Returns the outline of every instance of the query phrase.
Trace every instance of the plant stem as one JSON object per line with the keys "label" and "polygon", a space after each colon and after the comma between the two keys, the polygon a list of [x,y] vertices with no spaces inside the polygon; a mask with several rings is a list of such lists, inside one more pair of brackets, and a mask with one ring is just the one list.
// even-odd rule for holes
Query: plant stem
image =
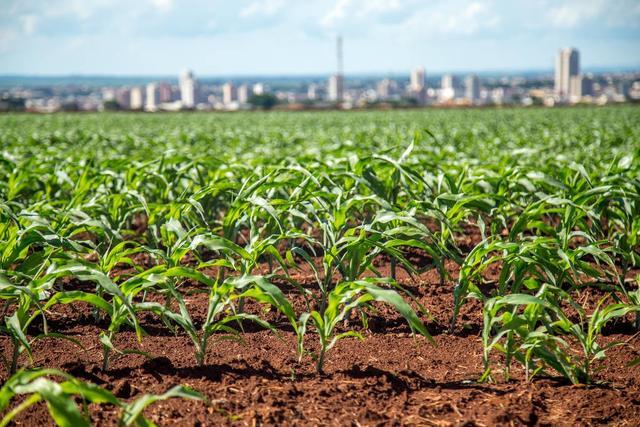
{"label": "plant stem", "polygon": [[11,365],[10,370],[10,374],[14,374],[15,373],[17,369],[17,365],[19,354],[19,343],[16,339],[12,339],[13,343],[13,351]]}
{"label": "plant stem", "polygon": [[[108,369],[109,367],[110,347],[105,344],[103,344],[103,360],[102,369],[105,373]],[[109,342],[111,339],[111,333],[109,336]]]}
{"label": "plant stem", "polygon": [[316,371],[319,375],[323,373],[323,368],[325,353],[325,346],[323,345],[322,344],[320,352],[318,356],[316,367]]}
{"label": "plant stem", "polygon": [[204,364],[205,355],[205,351],[203,350],[196,350],[196,360],[198,367],[202,367]]}

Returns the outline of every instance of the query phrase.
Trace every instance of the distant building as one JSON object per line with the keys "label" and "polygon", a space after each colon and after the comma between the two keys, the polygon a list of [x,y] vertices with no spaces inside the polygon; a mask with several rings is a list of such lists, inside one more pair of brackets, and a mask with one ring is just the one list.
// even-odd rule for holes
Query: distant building
{"label": "distant building", "polygon": [[312,100],[316,100],[319,98],[319,94],[318,85],[314,83],[312,83],[308,86],[307,91],[307,99]]}
{"label": "distant building", "polygon": [[173,98],[172,89],[171,85],[167,83],[160,83],[158,86],[158,102],[161,103],[171,102]]}
{"label": "distant building", "polygon": [[640,100],[640,81],[636,81],[631,84],[629,92],[629,98],[635,101]]}
{"label": "distant building", "polygon": [[335,74],[330,76],[328,83],[328,99],[333,102],[342,102],[344,95],[344,77],[340,74]]}
{"label": "distant building", "polygon": [[154,83],[149,83],[146,87],[146,98],[145,109],[148,111],[157,111],[157,96],[156,98],[157,90],[157,85]]}
{"label": "distant building", "polygon": [[264,84],[262,83],[255,83],[253,86],[253,94],[257,95],[261,95],[265,94],[266,90]]}
{"label": "distant building", "polygon": [[133,110],[141,110],[143,107],[143,92],[141,88],[139,87],[133,87],[132,89],[131,87],[130,98],[130,109]]}
{"label": "distant building", "polygon": [[448,102],[452,101],[455,97],[455,90],[453,80],[453,76],[450,74],[444,74],[441,78],[441,86],[439,94],[439,102]]}
{"label": "distant building", "polygon": [[408,89],[409,95],[417,100],[419,104],[426,104],[427,98],[427,91],[425,83],[425,71],[424,67],[416,67],[411,72],[410,79],[410,83]]}
{"label": "distant building", "polygon": [[378,82],[376,89],[377,94],[379,99],[384,100],[388,99],[394,95],[395,93],[396,86],[395,82],[387,78],[382,80]]}
{"label": "distant building", "polygon": [[472,103],[478,102],[480,98],[480,86],[479,79],[477,75],[468,75],[465,80],[465,98]]}
{"label": "distant building", "polygon": [[504,87],[498,87],[491,90],[489,99],[495,104],[500,105],[510,102],[510,94]]}
{"label": "distant building", "polygon": [[102,90],[102,97],[103,101],[114,101],[116,97],[116,91],[112,88],[106,88]]}
{"label": "distant building", "polygon": [[251,95],[250,87],[246,84],[241,84],[237,89],[237,98],[239,103],[242,104],[247,104],[249,99]]}
{"label": "distant building", "polygon": [[129,109],[130,107],[131,93],[130,89],[126,88],[118,88],[115,92],[115,99],[120,108],[125,109]]}
{"label": "distant building", "polygon": [[441,88],[444,89],[451,89],[454,87],[453,84],[453,76],[450,74],[443,74],[441,78]]}
{"label": "distant building", "polygon": [[582,92],[582,96],[594,96],[595,94],[595,88],[594,79],[592,74],[588,74],[582,77],[582,86],[581,84]]}
{"label": "distant building", "polygon": [[226,106],[230,104],[236,100],[236,91],[235,86],[230,82],[228,82],[223,85],[222,89],[223,95],[223,102]]}
{"label": "distant building", "polygon": [[577,102],[582,96],[582,84],[583,78],[580,74],[576,76],[572,76],[570,77],[568,94],[572,94],[570,96],[572,102]]}
{"label": "distant building", "polygon": [[631,90],[632,84],[632,82],[628,81],[619,81],[616,86],[616,92],[620,95],[626,99],[629,95]]}
{"label": "distant building", "polygon": [[410,80],[410,90],[413,92],[421,92],[425,87],[425,67],[418,67],[413,69],[411,73]]}
{"label": "distant building", "polygon": [[193,74],[190,70],[184,70],[181,75],[179,83],[180,89],[180,97],[182,104],[183,108],[194,108],[195,104],[195,80]]}
{"label": "distant building", "polygon": [[336,42],[337,66],[337,73],[329,77],[327,93],[328,92],[328,100],[334,102],[341,104],[344,99],[344,71],[343,58],[343,41],[342,36],[338,36]]}
{"label": "distant building", "polygon": [[[579,75],[579,53],[577,49],[571,48],[567,48],[559,51],[556,56],[555,73],[555,85],[554,83],[555,94],[561,98],[566,99],[577,95],[571,92],[572,85],[571,82],[571,78]],[[578,88],[574,84],[574,89]]]}

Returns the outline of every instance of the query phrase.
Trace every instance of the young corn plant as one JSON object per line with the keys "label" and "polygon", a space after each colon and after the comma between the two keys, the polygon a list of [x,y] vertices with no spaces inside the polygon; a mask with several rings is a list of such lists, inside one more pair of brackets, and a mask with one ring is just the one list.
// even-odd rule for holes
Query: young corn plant
{"label": "young corn plant", "polygon": [[31,324],[37,317],[33,315],[41,306],[45,293],[38,291],[37,287],[19,286],[12,285],[4,278],[0,276],[0,297],[4,299],[10,299],[15,306],[15,311],[11,316],[4,315],[4,325],[0,325],[0,332],[10,337],[11,345],[10,355],[1,354],[0,357],[8,372],[12,374],[16,372],[20,355],[26,351],[30,359],[32,358],[31,345],[35,339],[51,336],[57,336],[57,334],[49,334],[46,325],[46,320],[44,320],[44,333],[32,339],[27,338],[27,330]]}
{"label": "young corn plant", "polygon": [[[317,335],[319,343],[319,349],[311,354],[315,361],[317,374],[323,373],[327,351],[331,350],[339,340],[349,337],[364,339],[359,332],[352,330],[337,333],[336,328],[340,322],[346,319],[352,310],[360,310],[365,308],[375,301],[390,305],[405,318],[412,331],[426,337],[431,343],[435,344],[435,342],[418,316],[396,291],[379,287],[378,284],[385,283],[380,280],[367,279],[350,282],[342,282],[337,284],[329,293],[326,307],[323,313],[315,310],[300,315],[298,330],[299,337],[304,337],[311,324],[313,332]],[[300,358],[305,353],[300,343]]]}
{"label": "young corn plant", "polygon": [[178,291],[171,280],[167,280],[162,284],[173,297],[178,306],[178,312],[174,312],[163,305],[151,302],[139,303],[138,308],[153,312],[184,330],[194,346],[195,358],[198,366],[204,366],[208,346],[213,338],[220,340],[233,340],[242,342],[241,330],[235,328],[242,325],[240,321],[251,321],[267,329],[275,330],[270,324],[258,316],[238,311],[235,301],[250,298],[277,308],[291,321],[292,326],[297,327],[294,312],[290,304],[279,289],[260,276],[251,276],[229,277],[220,283],[196,271],[180,267],[175,267],[162,273],[164,278],[177,278],[195,280],[207,286],[209,290],[207,314],[205,320],[200,324],[193,321],[183,297]]}
{"label": "young corn plant", "polygon": [[[398,212],[380,211],[375,217],[370,225],[364,227],[365,231],[380,239],[379,249],[390,256],[391,262],[391,278],[396,281],[396,267],[399,262],[410,275],[418,270],[405,259],[402,249],[415,248],[422,250],[431,257],[432,263],[437,269],[440,275],[441,283],[449,276],[444,266],[444,260],[451,255],[449,250],[443,248],[437,244],[435,237],[427,227],[415,218],[415,212]],[[430,266],[423,266],[424,270]]]}
{"label": "young corn plant", "polygon": [[[44,401],[54,423],[59,426],[88,427],[92,425],[91,414],[88,407],[88,403],[113,405],[119,409],[120,413],[118,425],[123,426],[135,425],[139,427],[150,427],[156,425],[143,416],[144,409],[156,402],[173,398],[181,398],[195,400],[205,400],[201,394],[183,386],[176,386],[161,395],[145,394],[128,403],[120,400],[107,390],[93,384],[81,381],[66,373],[52,369],[40,369],[38,370],[21,370],[9,378],[0,389],[0,412],[6,412],[0,423],[0,427],[8,426],[15,417],[40,401]],[[25,396],[22,402],[9,409],[10,402],[17,396]],[[73,400],[80,400],[82,404],[80,408]],[[61,377],[61,382],[51,379]]]}
{"label": "young corn plant", "polygon": [[[617,341],[600,346],[598,339],[605,324],[615,319],[640,310],[640,306],[617,303],[605,305],[609,297],[605,297],[600,301],[591,315],[585,316],[581,307],[572,301],[569,295],[559,289],[546,286],[541,287],[535,296],[524,294],[513,294],[491,298],[485,303],[483,336],[485,372],[480,380],[491,379],[491,365],[490,352],[495,349],[504,354],[505,358],[504,375],[508,380],[511,362],[515,360],[525,366],[525,377],[527,381],[537,374],[551,368],[575,384],[588,384],[593,382],[597,367],[595,363],[604,359],[608,349],[625,344]],[[574,324],[566,315],[560,306],[560,300],[570,302],[572,306],[580,315],[580,321]],[[579,350],[575,349],[572,343],[579,343]]]}
{"label": "young corn plant", "polygon": [[144,332],[139,323],[137,312],[147,309],[143,302],[136,302],[136,297],[148,290],[156,288],[161,277],[151,274],[145,274],[133,276],[118,286],[106,275],[99,271],[80,264],[63,265],[50,273],[56,278],[70,276],[82,281],[94,282],[101,290],[100,294],[76,290],[56,292],[39,311],[44,314],[52,307],[58,304],[69,304],[81,301],[90,304],[97,310],[102,311],[109,320],[109,324],[99,337],[103,351],[103,362],[102,369],[107,372],[114,351],[119,356],[131,353],[141,354],[145,355],[145,353],[132,349],[120,350],[115,347],[112,340],[125,324],[134,330],[139,342]]}
{"label": "young corn plant", "polygon": [[[615,265],[605,246],[606,242],[589,240],[580,246],[563,248],[556,238],[532,236],[511,242],[489,237],[474,248],[465,259],[460,271],[459,279],[454,291],[454,311],[451,327],[455,325],[457,315],[466,298],[471,297],[485,301],[487,297],[480,289],[480,284],[490,284],[495,285],[492,289],[495,295],[505,295],[509,293],[521,293],[526,290],[525,281],[531,279],[565,289],[574,289],[584,284],[599,283],[607,277],[615,277]],[[499,277],[494,281],[487,281],[483,276],[488,267],[501,263]],[[589,261],[595,261],[595,266]]]}
{"label": "young corn plant", "polygon": [[[348,218],[367,211],[369,205],[374,206],[378,203],[373,197],[361,198],[356,197],[343,202],[339,200],[346,195],[339,194],[336,204],[331,205],[326,201],[318,199],[320,209],[307,202],[304,207],[308,214],[298,210],[293,210],[293,214],[302,218],[309,224],[318,224],[321,231],[321,239],[310,237],[306,239],[311,249],[306,249],[300,246],[293,246],[286,254],[289,264],[295,265],[294,255],[299,256],[312,270],[319,289],[319,298],[315,296],[319,312],[323,313],[326,308],[329,295],[334,285],[334,275],[339,275],[341,281],[352,282],[359,280],[366,271],[370,271],[377,276],[382,276],[374,265],[374,259],[381,254],[385,254],[403,266],[406,271],[412,273],[416,271],[400,249],[403,245],[431,249],[416,238],[407,238],[412,234],[420,233],[420,229],[415,229],[410,219],[389,213],[380,215],[375,222],[358,225],[350,224]],[[385,226],[387,219],[408,223],[408,225],[391,229]],[[317,266],[313,256],[315,252],[314,247],[318,247],[321,252],[321,271]]]}
{"label": "young corn plant", "polygon": [[[8,372],[12,373],[16,372],[20,355],[25,352],[32,358],[31,345],[34,341],[45,338],[55,338],[68,340],[80,346],[79,342],[72,338],[49,330],[44,312],[46,305],[51,299],[51,295],[54,291],[54,285],[60,273],[52,263],[45,271],[36,271],[32,276],[16,271],[7,271],[5,276],[0,271],[0,299],[5,300],[4,319],[4,325],[0,326],[0,331],[10,336],[12,352],[8,358],[4,353],[0,356]],[[28,339],[28,329],[38,317],[42,319],[42,333]],[[7,311],[11,306],[14,310],[12,314],[8,316]],[[47,264],[42,264],[39,268],[43,269]]]}

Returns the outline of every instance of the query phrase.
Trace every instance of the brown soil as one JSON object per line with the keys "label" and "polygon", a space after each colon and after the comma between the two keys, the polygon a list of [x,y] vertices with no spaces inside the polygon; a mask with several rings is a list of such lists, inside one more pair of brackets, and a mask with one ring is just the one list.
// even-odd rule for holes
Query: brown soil
{"label": "brown soil", "polygon": [[[626,367],[627,363],[640,355],[640,337],[626,321],[608,326],[601,342],[626,341],[627,345],[610,349],[598,377],[599,384],[591,386],[573,386],[560,378],[544,377],[529,383],[522,381],[522,372],[516,367],[512,381],[489,384],[476,382],[482,372],[481,305],[470,301],[463,307],[457,329],[452,333],[445,331],[452,314],[452,281],[441,285],[436,270],[427,270],[414,280],[401,270],[398,279],[429,311],[432,317],[426,322],[437,343],[435,348],[425,339],[412,337],[408,328],[392,311],[382,308],[371,316],[369,330],[362,330],[366,340],[344,339],[327,355],[325,374],[317,375],[310,357],[298,363],[295,353],[295,336],[274,312],[266,316],[281,329],[280,336],[249,326],[244,336],[244,344],[212,339],[204,367],[197,367],[189,339],[182,334],[172,335],[153,315],[142,316],[142,324],[148,334],[139,344],[132,331],[121,331],[114,340],[117,348],[135,348],[153,354],[153,360],[132,354],[115,360],[107,373],[101,370],[100,325],[96,325],[86,305],[55,306],[48,317],[50,328],[79,340],[86,350],[64,340],[46,340],[35,343],[33,365],[60,368],[78,377],[109,389],[122,399],[134,398],[142,393],[161,393],[180,383],[206,394],[210,404],[178,399],[157,403],[144,413],[159,425],[467,425],[640,425],[640,369]],[[50,425],[51,421],[44,405],[39,403],[15,419],[17,425]],[[115,425],[118,411],[109,405],[91,407],[95,425]],[[185,297],[195,321],[206,314],[206,295],[196,293]],[[578,297],[582,303],[593,306],[600,296],[590,288]],[[304,308],[304,301],[294,288],[287,290],[297,309]],[[310,283],[311,273],[303,269],[294,275],[299,281]],[[5,355],[9,352],[9,341],[3,337],[0,346]],[[309,335],[307,347],[314,348],[314,335]],[[379,267],[383,274],[388,274],[389,266],[384,263]],[[452,277],[457,277],[454,265],[448,264]],[[1,371],[0,381],[6,381],[7,372]],[[254,304],[249,310],[259,310]]]}

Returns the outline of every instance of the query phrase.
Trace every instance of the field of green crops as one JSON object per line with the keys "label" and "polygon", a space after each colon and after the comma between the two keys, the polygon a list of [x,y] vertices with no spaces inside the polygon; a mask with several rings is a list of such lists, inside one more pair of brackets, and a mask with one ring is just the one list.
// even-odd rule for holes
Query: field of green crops
{"label": "field of green crops", "polygon": [[[121,424],[147,425],[145,407],[167,398],[211,399],[187,387],[177,386],[160,395],[142,395],[133,400],[119,399],[108,390],[42,364],[34,346],[42,340],[76,342],[76,338],[56,330],[46,320],[61,307],[87,307],[102,331],[96,339],[103,372],[114,362],[141,355],[141,348],[116,346],[118,334],[134,330],[140,343],[148,336],[141,318],[157,318],[167,333],[189,337],[194,367],[212,362],[207,349],[229,340],[242,340],[246,327],[271,329],[275,337],[287,330],[296,337],[291,350],[321,378],[340,341],[366,339],[369,318],[383,308],[401,316],[417,339],[439,345],[435,328],[453,334],[461,330],[459,315],[467,303],[481,304],[483,361],[477,381],[505,381],[518,368],[517,381],[535,381],[541,377],[560,377],[574,384],[591,384],[611,349],[629,343],[602,341],[603,328],[624,324],[640,332],[640,109],[636,107],[599,108],[305,113],[0,115],[0,277],[2,361],[0,399],[1,426],[42,400],[59,425],[87,425],[92,417],[86,402],[117,407]],[[410,290],[411,280],[399,280],[400,272],[415,277],[433,270],[452,295],[447,321],[436,322]],[[196,318],[185,297],[194,293],[205,302],[206,315]],[[586,307],[579,297],[586,288],[594,289],[597,304]],[[310,273],[311,280],[301,283],[299,271]],[[625,368],[637,369],[640,359],[634,359]]]}

